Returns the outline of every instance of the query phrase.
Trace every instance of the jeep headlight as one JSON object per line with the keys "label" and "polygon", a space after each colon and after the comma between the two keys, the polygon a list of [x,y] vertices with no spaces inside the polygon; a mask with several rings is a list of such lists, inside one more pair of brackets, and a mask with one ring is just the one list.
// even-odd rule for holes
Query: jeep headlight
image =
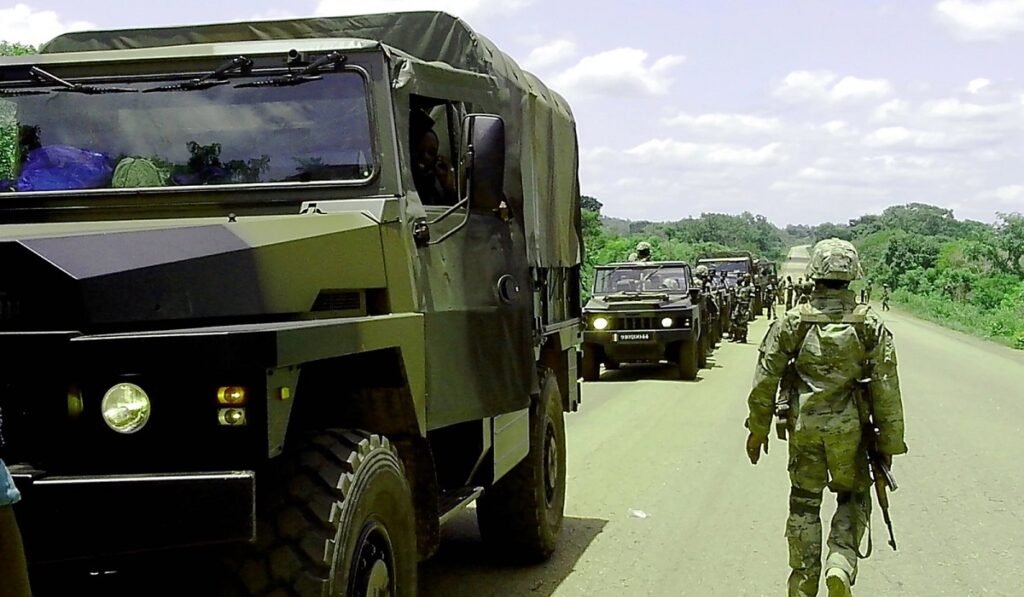
{"label": "jeep headlight", "polygon": [[150,417],[151,411],[151,402],[145,391],[140,387],[131,383],[119,383],[108,390],[101,401],[102,416],[107,425],[116,432],[124,434],[130,434],[136,432],[146,425]]}
{"label": "jeep headlight", "polygon": [[664,328],[668,328],[672,327],[673,323],[673,319],[669,317],[666,317],[661,320],[661,324]]}
{"label": "jeep headlight", "polygon": [[593,320],[592,325],[597,330],[604,330],[608,328],[609,322],[607,318],[602,317],[598,317]]}

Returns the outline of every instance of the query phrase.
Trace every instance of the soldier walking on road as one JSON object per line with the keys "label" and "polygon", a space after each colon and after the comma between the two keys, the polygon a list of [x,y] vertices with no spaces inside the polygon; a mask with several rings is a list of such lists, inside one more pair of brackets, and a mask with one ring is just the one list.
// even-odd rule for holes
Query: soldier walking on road
{"label": "soldier walking on road", "polygon": [[[778,434],[789,439],[789,470],[791,485],[787,528],[791,572],[787,586],[790,597],[816,596],[822,568],[822,535],[820,512],[823,490],[827,487],[836,494],[838,506],[829,530],[825,577],[830,597],[849,597],[855,581],[863,536],[869,526],[871,505],[869,463],[862,425],[869,415],[878,432],[873,437],[878,459],[891,465],[891,456],[905,453],[903,414],[893,337],[879,317],[867,306],[857,304],[856,296],[847,286],[861,274],[858,255],[851,243],[832,238],[816,244],[808,269],[815,286],[808,303],[792,310],[772,324],[761,345],[753,388],[749,396],[747,453],[752,465],[768,450],[768,436],[774,413],[779,415]],[[775,403],[778,389],[781,402]]]}
{"label": "soldier walking on road", "polygon": [[890,310],[889,304],[890,296],[890,289],[888,284],[884,284],[883,287],[881,299],[882,305],[882,310],[886,311]]}
{"label": "soldier walking on road", "polygon": [[785,300],[786,312],[793,308],[794,302],[795,286],[791,276],[787,276],[785,284]]}
{"label": "soldier walking on road", "polygon": [[730,334],[731,341],[745,343],[747,342],[748,330],[749,322],[751,318],[751,308],[755,290],[752,285],[748,274],[740,273],[736,289],[736,304],[732,313],[732,324]]}

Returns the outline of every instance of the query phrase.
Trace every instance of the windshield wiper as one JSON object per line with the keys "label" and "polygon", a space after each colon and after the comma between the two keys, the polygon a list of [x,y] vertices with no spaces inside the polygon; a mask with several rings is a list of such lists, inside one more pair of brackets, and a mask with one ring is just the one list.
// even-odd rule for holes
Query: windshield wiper
{"label": "windshield wiper", "polygon": [[32,66],[28,74],[38,81],[46,83],[47,82],[55,84],[60,87],[54,91],[64,91],[91,94],[122,93],[137,92],[135,88],[113,87],[99,87],[74,83],[67,81],[37,67]]}
{"label": "windshield wiper", "polygon": [[17,97],[33,95],[39,95],[48,94],[51,92],[44,90],[23,89],[13,88],[0,88],[0,97]]}
{"label": "windshield wiper", "polygon": [[348,60],[346,56],[335,51],[317,59],[297,73],[289,73],[278,77],[246,83],[238,84],[235,88],[267,87],[290,86],[323,79],[315,73],[325,66],[330,65],[337,69]]}
{"label": "windshield wiper", "polygon": [[226,76],[230,72],[238,70],[244,75],[251,73],[254,61],[244,56],[239,56],[223,64],[213,71],[202,76],[185,82],[161,86],[143,90],[144,93],[153,92],[184,91],[201,90],[228,83]]}

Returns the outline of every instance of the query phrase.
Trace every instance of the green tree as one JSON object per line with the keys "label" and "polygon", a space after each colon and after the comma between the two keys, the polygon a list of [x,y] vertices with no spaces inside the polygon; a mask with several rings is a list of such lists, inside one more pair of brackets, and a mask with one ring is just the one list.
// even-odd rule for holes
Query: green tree
{"label": "green tree", "polygon": [[14,42],[0,41],[0,56],[17,56],[35,54],[37,53],[37,49],[30,45]]}

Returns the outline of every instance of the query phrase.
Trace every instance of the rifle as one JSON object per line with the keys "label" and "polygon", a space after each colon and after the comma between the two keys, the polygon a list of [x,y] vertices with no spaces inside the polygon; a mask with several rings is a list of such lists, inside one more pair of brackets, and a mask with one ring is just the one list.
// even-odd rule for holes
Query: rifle
{"label": "rifle", "polygon": [[796,385],[796,373],[795,362],[791,360],[786,366],[783,372],[779,389],[779,397],[775,404],[776,423],[775,424],[777,437],[784,442],[787,439],[790,411],[795,400],[797,392]]}
{"label": "rifle", "polygon": [[862,440],[866,449],[869,462],[871,475],[878,503],[889,534],[889,544],[893,551],[897,551],[897,546],[889,510],[888,491],[894,491],[898,490],[898,485],[884,457],[877,447],[878,438],[880,431],[874,421],[873,403],[869,391],[870,376],[857,381],[858,389],[855,393],[862,422]]}
{"label": "rifle", "polygon": [[888,531],[889,537],[888,543],[893,550],[897,551],[897,546],[889,510],[888,491],[896,491],[898,486],[885,459],[877,449],[877,438],[880,430],[872,424],[866,424],[864,428],[864,440],[866,445],[876,497]]}

